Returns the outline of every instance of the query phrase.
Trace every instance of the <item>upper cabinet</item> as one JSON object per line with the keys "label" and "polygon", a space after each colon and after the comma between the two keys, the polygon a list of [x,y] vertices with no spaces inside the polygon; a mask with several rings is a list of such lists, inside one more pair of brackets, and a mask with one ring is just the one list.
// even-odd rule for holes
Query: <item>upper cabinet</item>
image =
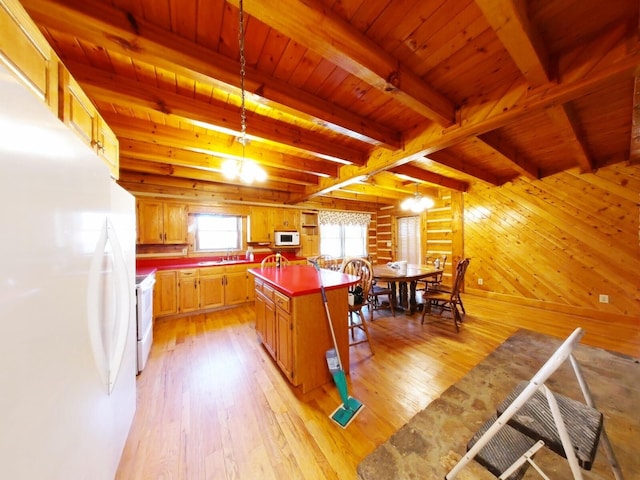
{"label": "upper cabinet", "polygon": [[272,224],[273,230],[298,230],[300,222],[300,211],[295,209],[285,208],[272,210]]}
{"label": "upper cabinet", "polygon": [[187,208],[186,204],[168,202],[164,202],[156,200],[138,199],[137,204],[138,236],[137,244],[188,244]]}
{"label": "upper cabinet", "polygon": [[60,81],[62,96],[61,120],[77,133],[80,138],[101,157],[109,167],[112,177],[116,179],[119,177],[119,144],[116,136],[99,114],[96,108],[66,69],[60,68]]}
{"label": "upper cabinet", "polygon": [[60,62],[45,38],[17,0],[0,0],[0,60],[19,77],[22,82],[58,116],[58,66]]}
{"label": "upper cabinet", "polygon": [[271,220],[271,211],[274,209],[267,207],[259,207],[255,206],[250,208],[250,212],[247,223],[247,242],[252,243],[270,243],[272,240],[273,232]]}
{"label": "upper cabinet", "polygon": [[77,134],[108,166],[112,177],[119,178],[119,144],[116,136],[100,116],[96,108],[59,60],[45,38],[17,0],[0,0],[0,60],[39,98],[49,107],[51,111]]}

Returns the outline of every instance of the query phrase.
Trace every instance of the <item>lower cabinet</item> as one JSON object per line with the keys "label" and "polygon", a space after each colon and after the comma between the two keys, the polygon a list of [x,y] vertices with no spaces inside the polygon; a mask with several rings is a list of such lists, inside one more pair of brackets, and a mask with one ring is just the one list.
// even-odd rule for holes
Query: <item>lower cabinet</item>
{"label": "lower cabinet", "polygon": [[179,313],[187,313],[199,310],[200,306],[199,279],[197,269],[183,269],[178,271]]}
{"label": "lower cabinet", "polygon": [[254,300],[254,277],[247,273],[247,269],[259,266],[259,264],[241,264],[239,265],[217,266],[198,268],[174,270],[161,270],[156,273],[156,284],[154,292],[154,316],[162,316],[186,313],[246,303]]}
{"label": "lower cabinet", "polygon": [[156,283],[154,287],[154,316],[161,316],[170,315],[178,313],[178,271],[170,270],[161,270],[156,272]]}
{"label": "lower cabinet", "polygon": [[265,348],[288,378],[292,380],[293,376],[293,327],[289,310],[290,303],[289,298],[274,289],[260,280],[255,280],[256,331]]}

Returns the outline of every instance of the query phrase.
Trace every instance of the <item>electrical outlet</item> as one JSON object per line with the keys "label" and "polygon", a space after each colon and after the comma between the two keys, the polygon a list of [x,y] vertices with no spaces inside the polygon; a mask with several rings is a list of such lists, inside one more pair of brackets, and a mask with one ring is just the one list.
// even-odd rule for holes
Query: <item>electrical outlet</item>
{"label": "electrical outlet", "polygon": [[483,285],[483,280],[482,278],[478,278],[478,285]]}
{"label": "electrical outlet", "polygon": [[599,302],[601,303],[608,304],[609,302],[609,296],[605,294],[600,294],[599,297]]}
{"label": "electrical outlet", "polygon": [[391,241],[387,241],[386,245],[387,247],[391,247],[392,246],[392,242]]}

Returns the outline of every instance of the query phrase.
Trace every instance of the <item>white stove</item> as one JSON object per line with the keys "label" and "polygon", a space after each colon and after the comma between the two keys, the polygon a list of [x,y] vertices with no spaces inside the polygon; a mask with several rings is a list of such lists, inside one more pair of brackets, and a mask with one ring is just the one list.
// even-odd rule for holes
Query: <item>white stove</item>
{"label": "white stove", "polygon": [[153,340],[153,290],[155,282],[155,272],[147,275],[140,275],[136,276],[136,300],[137,306],[136,311],[137,323],[137,365],[138,375],[144,368],[148,358]]}

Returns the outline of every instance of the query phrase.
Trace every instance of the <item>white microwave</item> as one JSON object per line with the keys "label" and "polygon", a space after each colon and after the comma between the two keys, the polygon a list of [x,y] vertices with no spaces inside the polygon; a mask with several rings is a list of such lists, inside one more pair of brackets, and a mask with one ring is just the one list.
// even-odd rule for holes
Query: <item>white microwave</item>
{"label": "white microwave", "polygon": [[295,231],[274,231],[274,246],[300,246],[300,236],[299,232]]}

